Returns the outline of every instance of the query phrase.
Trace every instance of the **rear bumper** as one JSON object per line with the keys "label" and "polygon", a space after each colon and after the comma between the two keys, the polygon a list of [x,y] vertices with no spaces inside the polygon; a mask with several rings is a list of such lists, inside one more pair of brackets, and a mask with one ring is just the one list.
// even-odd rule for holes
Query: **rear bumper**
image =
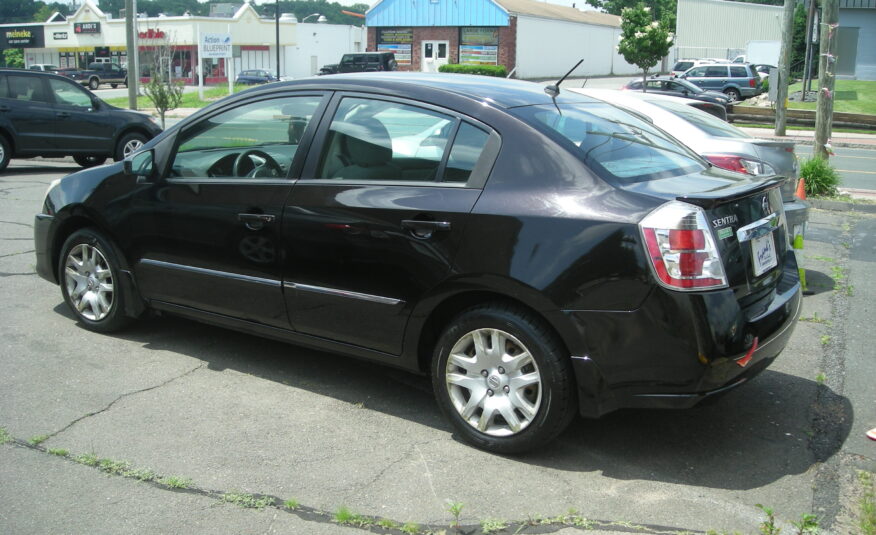
{"label": "rear bumper", "polygon": [[[802,295],[794,254],[786,255],[781,278],[776,288],[743,308],[730,290],[688,294],[655,288],[639,309],[631,312],[565,312],[585,334],[588,354],[571,357],[579,392],[579,410],[584,417],[596,417],[620,408],[682,408],[692,406],[708,397],[740,385],[764,370],[782,352],[793,332],[801,309]],[[756,339],[757,347],[751,351]]]}

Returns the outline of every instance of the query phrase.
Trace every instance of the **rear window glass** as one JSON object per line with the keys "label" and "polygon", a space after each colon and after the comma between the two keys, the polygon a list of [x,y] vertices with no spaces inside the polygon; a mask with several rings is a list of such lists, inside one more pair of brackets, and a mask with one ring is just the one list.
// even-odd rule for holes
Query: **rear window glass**
{"label": "rear window glass", "polygon": [[750,77],[747,70],[744,66],[735,66],[730,68],[731,77],[744,78]]}
{"label": "rear window glass", "polygon": [[516,108],[512,111],[521,118],[573,150],[592,170],[605,180],[624,184],[682,175],[703,170],[704,166],[695,155],[649,123],[608,104],[589,103],[585,105],[535,105]]}
{"label": "rear window glass", "polygon": [[693,66],[693,62],[677,62],[673,68],[672,70],[675,71],[684,71],[692,67]]}
{"label": "rear window glass", "polygon": [[706,72],[705,77],[714,77],[718,78],[727,76],[727,67],[723,66],[711,66],[706,68]]}
{"label": "rear window glass", "polygon": [[748,134],[724,121],[708,113],[685,104],[663,99],[646,99],[647,102],[666,110],[682,118],[700,130],[711,136],[744,139],[752,139]]}

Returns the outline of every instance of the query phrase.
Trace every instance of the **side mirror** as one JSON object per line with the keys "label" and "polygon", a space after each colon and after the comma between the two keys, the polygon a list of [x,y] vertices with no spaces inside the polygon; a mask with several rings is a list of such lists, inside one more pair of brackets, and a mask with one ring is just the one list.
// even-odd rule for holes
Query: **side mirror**
{"label": "side mirror", "polygon": [[124,173],[129,176],[136,176],[138,183],[146,181],[152,178],[154,167],[154,155],[152,149],[134,154],[123,161]]}

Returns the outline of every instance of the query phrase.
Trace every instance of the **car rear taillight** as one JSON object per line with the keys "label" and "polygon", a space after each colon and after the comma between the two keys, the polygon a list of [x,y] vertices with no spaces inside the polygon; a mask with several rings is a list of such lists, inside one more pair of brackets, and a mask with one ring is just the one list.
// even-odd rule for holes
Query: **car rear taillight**
{"label": "car rear taillight", "polygon": [[756,82],[754,78],[750,78],[749,81],[749,87],[753,87],[752,88],[756,87]]}
{"label": "car rear taillight", "polygon": [[748,159],[733,155],[711,154],[704,154],[703,156],[716,167],[745,174],[758,176],[775,174],[775,170],[769,165],[763,162]]}
{"label": "car rear taillight", "polygon": [[639,224],[653,271],[661,285],[674,290],[699,290],[727,287],[727,280],[719,253],[706,220],[704,212],[698,207],[678,201],[673,201],[663,205],[644,218]]}

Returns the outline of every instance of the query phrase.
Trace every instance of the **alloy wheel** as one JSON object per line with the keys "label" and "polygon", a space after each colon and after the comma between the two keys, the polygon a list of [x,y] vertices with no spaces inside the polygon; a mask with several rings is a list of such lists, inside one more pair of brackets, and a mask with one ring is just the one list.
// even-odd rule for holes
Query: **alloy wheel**
{"label": "alloy wheel", "polygon": [[77,311],[85,318],[92,321],[99,321],[103,319],[110,313],[113,304],[114,288],[111,269],[106,259],[99,249],[90,245],[82,243],[73,247],[68,254],[65,264],[65,284],[70,301]]}
{"label": "alloy wheel", "polygon": [[445,371],[446,387],[452,404],[464,421],[482,433],[493,436],[509,436],[521,432],[534,420],[541,404],[541,376],[533,356],[521,342],[509,333],[497,329],[481,328],[470,332],[461,337],[450,351]]}
{"label": "alloy wheel", "polygon": [[123,156],[127,157],[140,149],[144,144],[142,140],[138,139],[130,139],[123,147]]}

